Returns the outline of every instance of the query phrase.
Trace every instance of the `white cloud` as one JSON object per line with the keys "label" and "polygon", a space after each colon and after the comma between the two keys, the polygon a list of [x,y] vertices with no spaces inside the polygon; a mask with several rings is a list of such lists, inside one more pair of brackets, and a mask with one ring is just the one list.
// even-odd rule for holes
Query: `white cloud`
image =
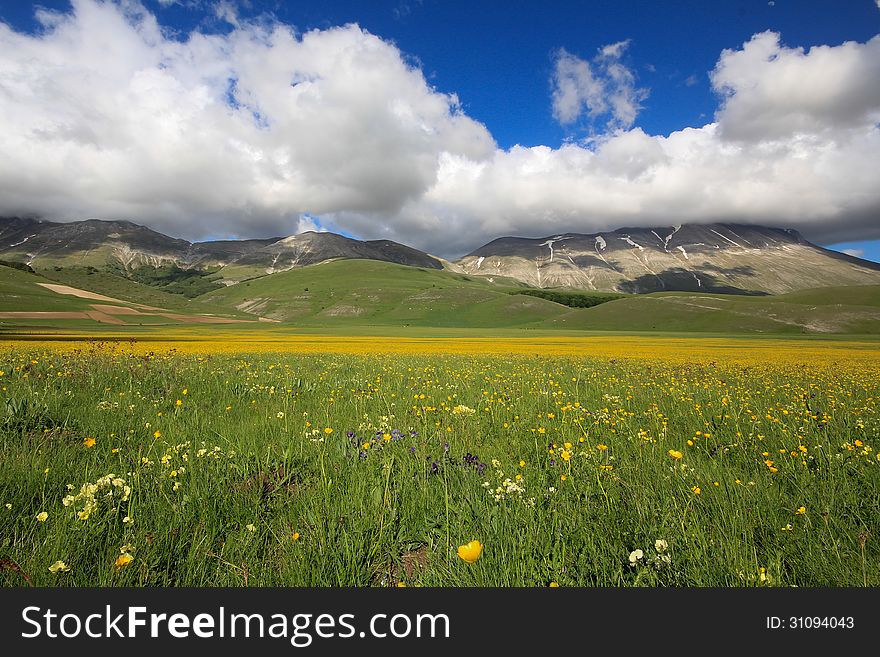
{"label": "white cloud", "polygon": [[[849,248],[851,249],[843,249],[841,252],[847,255],[854,256],[852,257],[862,258],[864,255],[864,249],[855,249]],[[880,0],[877,1],[880,2]]]}
{"label": "white cloud", "polygon": [[56,218],[113,217],[144,221],[158,229],[194,237],[200,233],[263,234],[291,231],[301,213],[374,212],[394,217],[408,199],[420,197],[436,180],[440,152],[476,158],[489,156],[496,145],[485,127],[462,114],[457,98],[431,90],[420,71],[407,64],[394,46],[352,25],[298,35],[284,25],[242,22],[226,35],[191,34],[184,42],[166,39],[153,16],[135,3],[114,4],[75,0],[73,15],[42,14],[46,32],[36,36],[20,34],[0,23],[0,151],[17,156],[0,158],[0,214],[33,212]]}
{"label": "white cloud", "polygon": [[625,129],[632,126],[641,107],[640,102],[647,96],[647,91],[636,87],[633,72],[620,62],[624,52],[630,43],[626,40],[603,46],[591,63],[562,49],[557,52],[554,71],[551,82],[553,86],[552,99],[554,117],[563,125],[573,124],[585,114],[593,121],[608,114],[606,129]]}
{"label": "white cloud", "polygon": [[299,34],[266,18],[257,23],[242,20],[225,35],[192,34],[180,41],[167,37],[151,14],[132,1],[116,4],[75,0],[73,14],[39,13],[46,27],[40,35],[24,35],[0,23],[0,152],[15,156],[0,158],[0,215],[36,213],[52,219],[125,218],[189,239],[224,234],[252,237],[289,234],[310,226],[344,230],[364,238],[390,238],[452,258],[503,234],[542,236],[561,231],[591,232],[627,225],[733,220],[799,228],[809,238],[827,243],[880,238],[880,131],[877,124],[880,107],[880,35],[867,42],[799,49],[782,46],[776,34],[758,34],[739,49],[722,52],[710,79],[722,97],[713,123],[654,136],[633,125],[638,110],[632,74],[619,62],[627,42],[608,45],[590,63],[560,51],[554,102],[560,120],[574,122],[582,112],[597,112],[611,124],[589,145],[498,149],[486,128],[463,114],[456,96],[437,92],[393,45],[353,25]]}
{"label": "white cloud", "polygon": [[880,38],[875,38],[865,44],[847,42],[839,46],[816,46],[806,52],[801,48],[789,48],[781,45],[779,33],[765,32],[756,35],[739,50],[724,50],[711,76],[713,87],[722,97],[722,104],[717,116],[723,137],[738,140],[792,139],[799,135],[822,136],[849,128],[860,131],[875,125],[880,119]]}

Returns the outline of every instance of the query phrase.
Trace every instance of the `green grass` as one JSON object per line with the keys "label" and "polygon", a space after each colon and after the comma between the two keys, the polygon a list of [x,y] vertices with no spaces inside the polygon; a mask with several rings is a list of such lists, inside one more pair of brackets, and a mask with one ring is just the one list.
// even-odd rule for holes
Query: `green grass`
{"label": "green grass", "polygon": [[[111,352],[100,346],[60,356],[18,349],[1,356],[0,438],[0,559],[13,563],[37,586],[382,586],[400,581],[427,586],[598,586],[879,586],[880,543],[872,533],[880,521],[880,415],[880,373],[874,360],[859,368],[779,362],[743,367],[714,363],[562,358],[451,356],[232,355]],[[66,507],[62,500],[111,473],[125,482],[96,492],[96,508],[82,520],[84,499]],[[481,560],[469,565],[456,557],[456,547],[474,538],[486,546]],[[0,584],[23,585],[19,571],[4,570]],[[135,559],[120,570],[113,565],[124,545]],[[60,559],[71,571],[52,575],[47,569]],[[667,455],[670,449],[683,452],[680,462]]]}
{"label": "green grass", "polygon": [[[670,293],[630,296],[581,291],[536,290],[489,284],[485,279],[366,260],[345,260],[325,263],[254,279],[204,295],[198,299],[254,312],[302,327],[368,327],[373,326],[491,328],[513,327],[570,331],[616,331],[793,334],[815,333],[880,334],[880,285],[809,290],[769,298],[718,294]],[[566,309],[564,305],[585,304],[597,300],[603,301],[595,307]],[[504,300],[505,293],[516,298],[531,295],[529,302]],[[566,299],[550,298],[565,293]]]}
{"label": "green grass", "polygon": [[566,314],[550,318],[540,325],[545,328],[576,330],[601,330],[786,334],[825,333],[880,334],[880,286],[855,286],[848,288],[828,288],[802,291],[785,295],[758,297],[731,295],[671,292],[629,297],[608,302],[592,308],[573,310]]}
{"label": "green grass", "polygon": [[101,294],[132,303],[136,303],[184,313],[211,313],[234,317],[246,317],[245,313],[219,305],[193,300],[181,295],[135,281],[110,272],[82,267],[67,267],[58,269],[52,268],[38,270],[40,274],[54,282]]}
{"label": "green grass", "polygon": [[29,312],[38,311],[78,311],[88,308],[87,300],[65,295],[60,295],[40,286],[39,283],[52,283],[56,282],[38,275],[26,272],[10,267],[0,266],[0,311],[6,312],[13,311],[25,311]]}
{"label": "green grass", "polygon": [[369,260],[338,260],[256,278],[201,296],[200,300],[237,308],[301,326],[321,327],[334,325],[359,326],[384,325],[411,326],[496,326],[500,327],[527,324],[542,320],[565,311],[557,305],[543,300],[512,300],[507,293],[512,288],[507,285],[495,285],[482,278],[442,271],[425,269]]}
{"label": "green grass", "polygon": [[[614,298],[619,295],[582,291],[533,290],[514,286],[507,279],[489,279],[368,260],[339,260],[251,279],[190,299],[104,271],[81,267],[41,270],[53,281],[104,294],[131,303],[140,303],[182,313],[207,313],[235,318],[268,317],[300,330],[369,334],[421,328],[444,332],[453,329],[572,333],[607,332],[796,335],[880,335],[880,285],[806,290],[785,295],[761,297],[674,292]],[[19,270],[0,266],[0,310],[88,310],[92,302],[56,294],[34,284],[48,280]],[[564,294],[567,305],[605,301],[593,307],[567,307],[550,298]],[[31,321],[1,320],[2,327],[36,326]],[[54,320],[54,327],[74,327],[66,320]]]}

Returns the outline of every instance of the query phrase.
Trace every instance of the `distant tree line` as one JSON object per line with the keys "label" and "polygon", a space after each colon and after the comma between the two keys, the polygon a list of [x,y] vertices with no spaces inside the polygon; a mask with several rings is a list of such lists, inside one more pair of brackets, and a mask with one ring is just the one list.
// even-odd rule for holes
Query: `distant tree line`
{"label": "distant tree line", "polygon": [[131,269],[127,269],[114,264],[106,266],[110,272],[136,282],[158,288],[166,292],[177,294],[190,298],[224,287],[222,283],[217,282],[219,275],[214,271],[210,271],[191,269],[184,269],[172,264],[166,264],[156,267],[146,265]]}
{"label": "distant tree line", "polygon": [[13,261],[0,260],[0,265],[16,269],[30,273],[35,273],[31,266],[25,263]]}
{"label": "distant tree line", "polygon": [[570,307],[577,308],[586,308],[595,306],[610,301],[628,296],[629,295],[606,292],[585,292],[567,291],[543,289],[523,289],[512,293],[532,296]]}

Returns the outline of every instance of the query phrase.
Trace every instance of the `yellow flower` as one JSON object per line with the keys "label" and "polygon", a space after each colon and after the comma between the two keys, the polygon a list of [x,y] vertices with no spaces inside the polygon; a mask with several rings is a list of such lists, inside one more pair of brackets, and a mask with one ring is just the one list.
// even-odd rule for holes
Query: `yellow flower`
{"label": "yellow flower", "polygon": [[114,564],[117,570],[125,567],[131,563],[134,558],[131,554],[127,553],[122,553],[116,560]]}
{"label": "yellow flower", "polygon": [[188,388],[184,388],[182,392],[183,395],[187,395],[188,393]]}
{"label": "yellow flower", "polygon": [[329,427],[325,427],[327,428],[324,428],[324,433],[327,435],[329,435],[333,433],[333,429]]}
{"label": "yellow flower", "polygon": [[559,584],[557,582],[553,581],[552,581],[547,585],[551,588],[555,588],[559,587]]}
{"label": "yellow flower", "polygon": [[161,433],[159,430],[156,430],[153,435],[154,435],[155,440],[156,439],[160,438],[162,434]]}
{"label": "yellow flower", "polygon": [[182,401],[179,399],[177,399],[175,403],[175,405],[179,407],[180,406],[182,405]]}
{"label": "yellow flower", "polygon": [[805,506],[801,506],[796,510],[795,515],[803,515],[807,512]]}
{"label": "yellow flower", "polygon": [[48,517],[48,513],[44,511],[36,515],[36,520],[40,522],[44,522],[46,521]]}
{"label": "yellow flower", "polygon": [[83,440],[83,443],[86,448],[90,448],[92,447],[96,444],[96,440],[92,437],[88,437]]}
{"label": "yellow flower", "polygon": [[701,488],[697,486],[693,486],[691,489],[693,493],[697,495],[701,494]]}
{"label": "yellow flower", "polygon": [[607,445],[603,444],[598,444],[596,447],[596,449],[600,451],[604,451],[608,449]]}
{"label": "yellow flower", "polygon": [[68,572],[70,569],[70,567],[62,561],[58,560],[53,565],[48,568],[51,573],[56,574],[60,572]]}
{"label": "yellow flower", "polygon": [[676,460],[680,460],[683,456],[682,452],[675,450],[671,449],[669,450],[668,451],[668,455],[674,459]]}
{"label": "yellow flower", "polygon": [[293,532],[291,539],[292,541],[296,541],[300,539],[300,535],[301,536],[299,532]]}
{"label": "yellow flower", "polygon": [[457,553],[460,558],[468,563],[474,563],[482,556],[483,546],[478,540],[473,540],[466,544],[458,547]]}
{"label": "yellow flower", "polygon": [[571,453],[566,449],[567,450],[562,450],[560,453],[561,458],[566,461],[569,461],[571,458]]}
{"label": "yellow flower", "polygon": [[520,467],[524,467],[526,466],[526,462],[524,460],[520,460],[519,465]]}

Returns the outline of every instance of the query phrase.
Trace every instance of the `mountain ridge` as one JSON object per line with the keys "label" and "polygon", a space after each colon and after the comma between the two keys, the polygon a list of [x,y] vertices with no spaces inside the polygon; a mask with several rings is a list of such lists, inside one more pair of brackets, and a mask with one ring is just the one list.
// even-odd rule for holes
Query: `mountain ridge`
{"label": "mountain ridge", "polygon": [[722,292],[748,295],[777,294],[822,286],[873,284],[880,282],[880,264],[838,253],[810,243],[795,230],[731,223],[687,224],[642,228],[626,227],[598,233],[564,233],[538,238],[501,237],[482,246],[455,262],[463,273],[508,276],[538,287],[564,287],[633,293],[665,291]]}
{"label": "mountain ridge", "polygon": [[390,240],[359,240],[334,233],[309,231],[285,237],[189,242],[126,220],[109,221],[93,219],[65,223],[33,218],[0,217],[0,259],[23,262],[38,268],[117,266],[124,270],[166,266],[206,271],[225,285],[337,259],[364,259],[484,277],[512,279],[536,288],[568,288],[631,293],[682,291],[755,295],[780,294],[816,287],[880,284],[880,265],[812,244],[796,230],[734,223],[690,224],[644,227],[631,226],[595,233],[566,232],[539,238],[500,236],[452,262]]}

